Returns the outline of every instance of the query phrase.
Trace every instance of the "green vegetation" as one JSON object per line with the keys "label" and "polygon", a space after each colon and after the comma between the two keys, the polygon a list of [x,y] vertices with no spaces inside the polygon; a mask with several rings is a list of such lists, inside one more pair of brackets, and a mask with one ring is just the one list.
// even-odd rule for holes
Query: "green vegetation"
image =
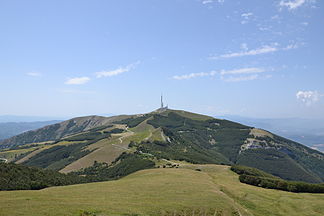
{"label": "green vegetation", "polygon": [[108,128],[106,127],[98,127],[100,128],[95,128],[80,134],[70,136],[62,139],[64,141],[79,141],[94,140],[99,141],[99,140],[111,137],[111,134],[121,133],[125,131],[123,129],[115,128],[111,130],[101,132],[101,130]]}
{"label": "green vegetation", "polygon": [[302,182],[297,182],[284,180],[266,173],[260,170],[253,168],[242,166],[241,166],[236,165],[231,167],[231,170],[235,172],[240,175],[239,178],[240,182],[260,187],[271,189],[275,189],[298,193],[302,192],[311,193],[324,193],[324,184],[313,184]]}
{"label": "green vegetation", "polygon": [[56,124],[50,125],[38,130],[30,131],[21,134],[13,137],[9,139],[2,141],[1,142],[0,148],[11,148],[16,146],[21,145],[39,142],[52,140],[56,140],[56,136],[55,135],[56,131],[60,128],[60,122]]}
{"label": "green vegetation", "polygon": [[102,139],[108,138],[110,137],[110,133],[104,133],[95,131],[93,132],[88,132],[72,136],[62,139],[65,141],[79,141],[92,140],[96,140],[98,141]]}
{"label": "green vegetation", "polygon": [[[206,165],[187,165],[177,169],[173,168],[149,169],[140,171],[115,181],[103,182],[47,188],[39,191],[0,191],[0,215],[49,216],[55,215],[76,216],[84,215],[111,216],[125,215],[152,216],[160,215],[169,216],[204,216],[212,216],[216,215],[227,216],[239,215],[244,216],[262,216],[267,215],[284,216],[288,215],[301,216],[309,215],[316,216],[324,215],[324,194],[309,194],[305,193],[299,194],[275,190],[271,190],[240,183],[237,174],[229,170],[228,166]],[[194,171],[198,168],[202,171]]]}
{"label": "green vegetation", "polygon": [[127,126],[131,128],[135,127],[153,115],[149,114],[145,114],[147,115],[143,115],[139,117],[133,117],[114,122],[114,123],[119,124],[124,124],[129,125]]}
{"label": "green vegetation", "polygon": [[99,141],[103,139],[111,138],[111,134],[124,132],[124,130],[117,128],[108,131],[98,132],[104,128],[99,126],[99,128],[95,128],[89,131],[79,134],[70,136],[61,140],[63,141],[57,141],[52,144],[60,144],[60,142],[64,142],[68,141],[67,145],[55,145],[52,147],[48,148],[33,156],[23,164],[30,166],[34,166],[42,168],[46,168],[54,170],[60,170],[75,161],[83,157],[92,152],[86,148],[86,147]]}
{"label": "green vegetation", "polygon": [[232,165],[231,168],[231,170],[240,175],[247,175],[260,177],[269,178],[279,179],[279,178],[270,174],[255,168],[239,165]]}
{"label": "green vegetation", "polygon": [[[285,153],[278,151],[274,149],[263,149],[251,149],[247,150],[240,154],[238,159],[237,164],[241,164],[246,166],[253,167],[260,169],[266,172],[287,180],[304,181],[314,183],[318,183],[322,181],[319,177],[308,171],[288,155]],[[308,157],[305,154],[304,157]],[[322,161],[318,163],[323,163]]]}
{"label": "green vegetation", "polygon": [[155,164],[153,161],[144,158],[139,155],[135,154],[130,154],[124,153],[119,157],[115,161],[111,166],[105,163],[101,163],[95,162],[93,166],[84,169],[80,171],[76,172],[76,174],[81,175],[85,175],[90,182],[97,181],[101,181],[117,179],[124,176],[143,169],[153,168]]}
{"label": "green vegetation", "polygon": [[[51,170],[32,167],[10,163],[8,164],[0,161],[0,190],[33,190],[41,189],[46,187],[67,185],[81,183],[104,181],[117,179],[142,169],[154,168],[155,164],[154,162],[140,155],[134,154],[128,154],[124,153],[111,165],[95,162],[93,166],[84,169],[78,172],[67,174],[62,174]],[[47,152],[39,157],[38,159],[43,161],[32,160],[32,162],[44,165],[44,166],[48,165],[48,160],[53,160],[57,159],[58,155],[52,154]],[[66,152],[66,147],[70,147],[74,145],[62,146],[52,147],[55,149],[64,147]],[[46,160],[42,157],[43,155],[51,156],[55,156]],[[60,163],[53,163],[48,168],[52,168]],[[50,150],[55,152],[55,150],[47,149]],[[60,160],[57,161],[62,163]]]}
{"label": "green vegetation", "polygon": [[74,161],[90,153],[92,151],[86,150],[83,148],[93,143],[97,141],[96,140],[94,141],[90,141],[79,143],[67,145],[59,145],[46,149],[35,155],[25,162],[23,164],[30,166],[45,168],[46,168],[54,170],[59,170],[63,168]]}
{"label": "green vegetation", "polygon": [[[200,121],[186,118],[176,113],[170,112],[167,116],[155,114],[153,119],[147,122],[155,127],[162,127],[164,134],[170,138],[169,142],[156,142],[150,143],[144,142],[139,145],[139,150],[150,153],[162,158],[181,160],[185,160],[194,163],[217,163],[230,164],[234,162],[241,146],[249,133],[249,127],[248,127],[225,120],[209,119],[204,121]],[[217,140],[214,144],[211,140]]]}
{"label": "green vegetation", "polygon": [[52,186],[58,186],[76,184],[82,183],[86,182],[85,178],[72,174],[62,174],[54,171],[35,168],[15,164],[11,163],[0,163],[0,190],[36,190]]}

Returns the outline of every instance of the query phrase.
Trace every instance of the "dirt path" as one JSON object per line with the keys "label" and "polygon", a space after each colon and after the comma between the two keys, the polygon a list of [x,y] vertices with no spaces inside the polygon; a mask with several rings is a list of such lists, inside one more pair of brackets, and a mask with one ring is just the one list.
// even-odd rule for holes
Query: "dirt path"
{"label": "dirt path", "polygon": [[93,152],[92,152],[63,168],[60,172],[65,173],[66,173],[88,167],[92,166],[94,161],[103,162],[110,164],[111,163],[125,151],[129,151],[128,146],[128,142],[125,141],[126,138],[133,135],[135,133],[126,129],[128,131],[120,134],[114,134],[111,138],[111,140],[105,139],[102,140],[89,146],[89,150],[93,150]]}

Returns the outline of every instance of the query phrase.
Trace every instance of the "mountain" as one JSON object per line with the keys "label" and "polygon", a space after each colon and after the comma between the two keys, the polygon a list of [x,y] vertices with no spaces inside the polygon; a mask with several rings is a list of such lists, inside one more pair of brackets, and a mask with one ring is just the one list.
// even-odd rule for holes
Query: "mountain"
{"label": "mountain", "polygon": [[10,122],[0,123],[0,140],[6,139],[13,136],[17,135],[30,130],[34,130],[45,126],[47,125],[54,124],[59,122],[61,121],[52,120],[54,121],[49,121],[29,122]]}
{"label": "mountain", "polygon": [[[149,161],[159,167],[167,167],[178,161],[183,161],[194,164],[239,164],[254,167],[284,179],[311,182],[324,182],[324,154],[312,149],[264,130],[255,128],[230,121],[178,110],[162,109],[150,113],[138,115],[107,117],[91,116],[72,119],[13,137],[0,143],[1,148],[0,157],[17,163],[49,169],[57,170],[63,173],[76,172],[82,175],[116,178],[123,175],[124,171],[130,172],[138,170],[138,168],[151,166]],[[129,164],[135,164],[133,168],[129,168]]]}

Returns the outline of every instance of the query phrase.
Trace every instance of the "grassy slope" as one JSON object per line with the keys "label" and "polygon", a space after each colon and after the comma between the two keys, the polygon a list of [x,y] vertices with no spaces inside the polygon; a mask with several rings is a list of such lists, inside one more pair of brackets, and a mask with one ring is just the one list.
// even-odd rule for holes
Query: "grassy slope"
{"label": "grassy slope", "polygon": [[[95,215],[130,215],[134,214],[145,215],[185,215],[173,213],[186,211],[186,215],[192,215],[194,210],[196,215],[217,215],[215,212],[221,215],[238,215],[238,211],[242,215],[324,215],[324,194],[297,194],[281,191],[264,189],[240,183],[236,174],[230,171],[228,166],[208,165],[183,165],[183,169],[162,169],[144,170],[115,181],[49,188],[39,191],[24,191],[0,192],[0,215],[80,215],[81,210],[98,213]],[[203,171],[201,172],[191,170],[198,167]]]}

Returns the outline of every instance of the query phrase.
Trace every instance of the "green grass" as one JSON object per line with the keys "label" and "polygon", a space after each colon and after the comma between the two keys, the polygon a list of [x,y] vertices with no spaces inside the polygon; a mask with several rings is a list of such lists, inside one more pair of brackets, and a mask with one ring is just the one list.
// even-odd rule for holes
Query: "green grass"
{"label": "green grass", "polygon": [[[229,170],[228,166],[208,165],[181,165],[182,168],[153,169],[140,171],[116,181],[105,182],[49,188],[38,191],[0,191],[0,215],[49,215],[121,215],[185,215],[189,216],[193,215],[238,215],[238,211],[242,215],[254,215],[258,216],[271,215],[324,215],[324,194],[300,194],[260,188],[240,183],[238,179],[238,175]],[[197,167],[202,171],[194,171]]]}

